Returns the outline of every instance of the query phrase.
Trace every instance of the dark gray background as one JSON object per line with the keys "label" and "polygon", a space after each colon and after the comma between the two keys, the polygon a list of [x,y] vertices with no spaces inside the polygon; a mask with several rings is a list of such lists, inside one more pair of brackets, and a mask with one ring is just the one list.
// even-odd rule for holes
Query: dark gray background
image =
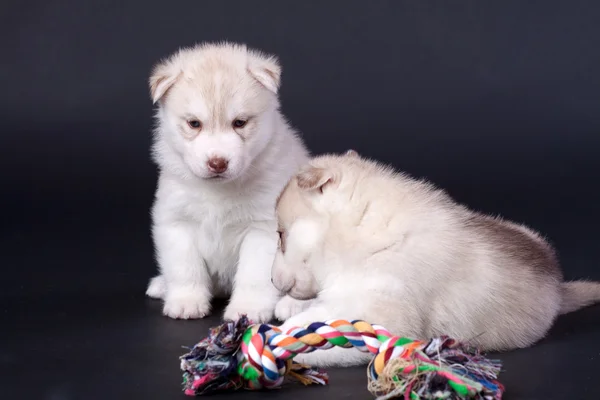
{"label": "dark gray background", "polygon": [[[0,89],[2,218],[0,247],[1,291],[12,352],[3,352],[0,366],[16,385],[28,369],[19,354],[32,342],[55,352],[45,355],[53,369],[36,391],[40,398],[81,398],[87,384],[104,386],[93,393],[119,399],[140,389],[145,395],[177,396],[179,345],[188,345],[204,334],[208,321],[179,323],[161,318],[159,306],[143,299],[143,290],[154,269],[148,217],[157,173],[148,158],[153,114],[146,81],[154,63],[181,47],[203,41],[235,40],[278,55],[283,65],[282,105],[284,113],[301,132],[313,153],[354,149],[446,188],[456,199],[476,209],[508,217],[540,230],[557,245],[567,277],[600,279],[600,258],[597,251],[600,191],[600,5],[594,1],[427,2],[373,1],[110,1],[11,1],[0,6]],[[563,366],[541,345],[523,358],[512,358],[512,389],[526,398],[538,398],[540,382],[553,381],[553,372],[584,393],[600,393],[590,380],[592,367],[570,368],[573,377],[558,375]],[[347,392],[318,392],[340,397],[365,396],[362,370],[351,380],[347,371],[338,376]],[[590,321],[589,310],[558,323],[559,338],[588,332],[596,324],[580,326],[575,321]],[[132,371],[141,367],[131,359],[154,352],[161,356],[142,362],[155,387],[131,386]],[[104,361],[103,373],[74,378],[87,358]],[[550,369],[523,376],[523,360],[532,360],[533,353]],[[585,347],[584,360],[600,355],[597,342],[584,344],[568,343],[568,347]],[[573,393],[569,387],[543,390],[544,396]],[[120,342],[134,353],[120,355],[109,346]],[[154,342],[132,345],[149,330]],[[85,340],[85,336],[110,338],[110,343]],[[38,329],[48,342],[39,343]]]}

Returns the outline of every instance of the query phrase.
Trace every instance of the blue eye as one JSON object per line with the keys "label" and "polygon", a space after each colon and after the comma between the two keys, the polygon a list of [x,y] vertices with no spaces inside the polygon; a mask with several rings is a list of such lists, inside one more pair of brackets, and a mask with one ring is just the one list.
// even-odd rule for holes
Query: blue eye
{"label": "blue eye", "polygon": [[236,128],[241,128],[243,127],[247,124],[247,120],[237,119],[233,121],[233,126]]}
{"label": "blue eye", "polygon": [[200,121],[196,120],[188,120],[187,122],[190,128],[194,129],[198,129],[201,128],[202,124]]}

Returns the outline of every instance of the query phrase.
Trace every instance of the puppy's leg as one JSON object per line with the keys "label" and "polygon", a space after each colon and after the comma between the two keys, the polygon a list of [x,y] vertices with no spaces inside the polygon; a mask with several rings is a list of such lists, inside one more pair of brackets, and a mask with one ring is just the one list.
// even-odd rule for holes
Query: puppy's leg
{"label": "puppy's leg", "polygon": [[146,291],[146,295],[152,298],[157,299],[164,299],[165,295],[166,295],[167,289],[166,281],[163,275],[159,275],[152,278],[149,283],[148,287]]}
{"label": "puppy's leg", "polygon": [[[337,347],[325,350],[316,350],[311,353],[297,355],[294,359],[298,362],[309,366],[320,367],[326,367],[337,366],[341,367],[361,365],[365,365],[372,359],[373,355],[369,353],[365,353],[353,348],[341,348]],[[314,302],[313,305],[304,311],[288,319],[280,328],[285,332],[294,327],[304,327],[313,322],[324,322],[333,318],[331,308],[321,304]],[[344,317],[336,314],[335,318],[342,318]]]}
{"label": "puppy's leg", "polygon": [[209,313],[211,296],[210,289],[211,281],[205,264],[197,249],[194,239],[196,237],[193,226],[188,223],[178,222],[166,224],[156,225],[153,230],[153,236],[157,252],[157,258],[166,286],[163,313],[172,318],[191,319],[204,317]]}
{"label": "puppy's leg", "polygon": [[298,300],[288,295],[286,295],[280,299],[275,308],[275,317],[281,321],[285,321],[291,317],[307,309],[313,302],[313,300]]}
{"label": "puppy's leg", "polygon": [[279,327],[282,331],[286,332],[290,329],[296,327],[304,327],[309,324],[315,322],[323,322],[327,320],[332,319],[331,313],[329,310],[316,300],[312,300],[312,305],[305,310],[289,318]]}
{"label": "puppy's leg", "polygon": [[300,354],[293,358],[297,362],[308,366],[321,368],[332,367],[346,367],[367,365],[375,355],[368,352],[366,353],[360,351],[354,348],[347,348],[336,347],[325,350],[316,350],[311,353]]}
{"label": "puppy's leg", "polygon": [[273,317],[275,305],[280,297],[280,292],[271,284],[271,271],[277,246],[277,235],[274,228],[267,223],[254,225],[245,236],[240,248],[239,261],[234,281],[232,296],[224,314],[225,319],[237,319],[240,314],[246,314],[251,321],[258,322],[269,322]]}

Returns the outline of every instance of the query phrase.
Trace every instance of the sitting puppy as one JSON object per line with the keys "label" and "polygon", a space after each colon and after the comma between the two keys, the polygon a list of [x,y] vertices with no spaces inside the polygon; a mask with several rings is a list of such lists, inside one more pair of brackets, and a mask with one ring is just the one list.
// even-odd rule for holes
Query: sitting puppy
{"label": "sitting puppy", "polygon": [[[422,339],[446,334],[485,350],[505,350],[530,346],[544,336],[558,315],[572,311],[600,300],[600,284],[591,282],[564,282],[554,250],[543,238],[527,227],[474,212],[456,203],[444,192],[425,182],[412,179],[377,163],[360,158],[355,152],[340,156],[328,155],[315,158],[289,183],[278,201],[280,244],[272,272],[274,286],[298,300],[286,299],[279,306],[279,316],[288,318],[282,329],[330,319],[360,319],[385,326],[394,334]],[[334,348],[298,356],[298,361],[317,366],[346,366],[365,363],[372,357],[353,349]],[[290,311],[285,315],[284,304]]]}
{"label": "sitting puppy", "polygon": [[279,111],[278,91],[281,69],[275,59],[240,45],[226,44],[206,44],[179,51],[156,66],[150,79],[151,97],[158,104],[153,154],[160,171],[155,201],[152,212],[152,231],[160,275],[152,279],[147,291],[147,296],[164,299],[164,314],[173,318],[201,318],[208,314],[212,296],[232,296],[223,317],[234,320],[243,312],[252,320],[264,322],[271,319],[280,294],[269,281],[277,244],[275,201],[287,182],[308,159],[305,147]]}

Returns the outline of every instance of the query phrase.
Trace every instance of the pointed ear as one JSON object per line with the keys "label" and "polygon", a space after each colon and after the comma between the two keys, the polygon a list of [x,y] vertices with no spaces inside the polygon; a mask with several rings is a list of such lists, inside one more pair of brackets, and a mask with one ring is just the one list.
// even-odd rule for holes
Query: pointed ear
{"label": "pointed ear", "polygon": [[179,78],[182,72],[176,68],[173,64],[167,61],[159,64],[153,69],[149,82],[151,97],[154,104],[164,97],[167,92]]}
{"label": "pointed ear", "polygon": [[336,178],[332,172],[328,170],[321,168],[312,167],[300,172],[296,177],[297,183],[299,188],[309,191],[314,190],[319,190],[319,192],[323,193],[323,189],[330,184],[335,183]]}
{"label": "pointed ear", "polygon": [[276,57],[264,55],[259,53],[254,52],[249,54],[248,72],[263,86],[275,94],[277,95],[280,84],[281,72],[281,68]]}

